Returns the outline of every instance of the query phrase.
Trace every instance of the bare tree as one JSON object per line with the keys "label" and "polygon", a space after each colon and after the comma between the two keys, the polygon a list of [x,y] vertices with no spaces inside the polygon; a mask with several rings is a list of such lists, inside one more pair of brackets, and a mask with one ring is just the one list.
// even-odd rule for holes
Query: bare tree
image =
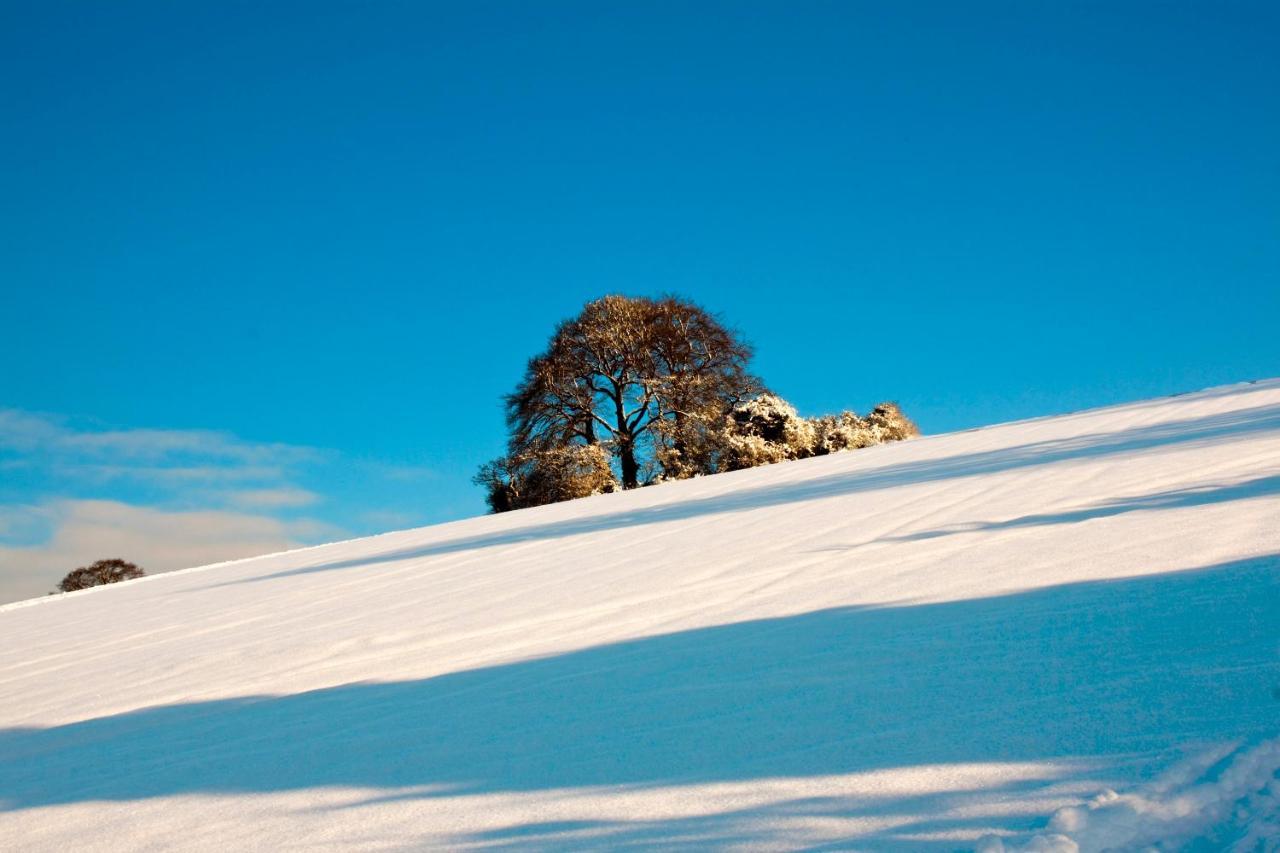
{"label": "bare tree", "polygon": [[762,390],[760,382],[746,371],[752,349],[708,312],[691,302],[673,297],[637,298],[613,295],[588,303],[577,317],[559,324],[545,352],[532,359],[518,388],[506,398],[507,420],[511,433],[510,456],[576,444],[601,445],[617,459],[622,488],[636,488],[646,467],[651,473],[690,453],[702,424],[712,423],[734,404]]}
{"label": "bare tree", "polygon": [[134,564],[118,558],[100,560],[87,567],[80,567],[67,574],[59,584],[59,591],[67,592],[139,578],[145,575],[145,571]]}

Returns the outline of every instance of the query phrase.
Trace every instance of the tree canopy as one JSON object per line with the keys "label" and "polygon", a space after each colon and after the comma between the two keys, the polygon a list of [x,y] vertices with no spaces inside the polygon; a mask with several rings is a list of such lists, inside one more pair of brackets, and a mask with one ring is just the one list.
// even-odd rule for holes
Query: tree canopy
{"label": "tree canopy", "polygon": [[752,349],[702,307],[674,297],[636,298],[614,295],[589,302],[578,316],[559,324],[545,352],[531,359],[522,382],[506,399],[507,420],[511,433],[511,450],[516,453],[546,450],[575,443],[604,446],[618,462],[621,487],[632,489],[662,466],[661,453],[686,449],[706,420],[761,389],[761,383],[746,370]]}
{"label": "tree canopy", "polygon": [[99,560],[87,567],[81,567],[73,570],[66,575],[59,584],[59,591],[68,592],[143,577],[146,573],[136,565],[119,558]]}

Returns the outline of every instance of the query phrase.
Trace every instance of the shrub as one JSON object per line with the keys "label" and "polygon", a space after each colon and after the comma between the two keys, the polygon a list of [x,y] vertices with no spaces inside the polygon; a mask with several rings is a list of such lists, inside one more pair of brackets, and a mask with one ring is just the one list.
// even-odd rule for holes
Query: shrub
{"label": "shrub", "polygon": [[811,422],[801,417],[787,401],[773,394],[763,394],[730,409],[721,438],[720,457],[720,470],[736,470],[788,460],[812,456],[816,430]]}
{"label": "shrub", "polygon": [[814,450],[814,455],[821,455],[866,447],[887,442],[910,439],[920,434],[918,427],[904,414],[896,403],[886,401],[876,406],[865,419],[850,410],[837,415],[825,415],[812,420],[816,434]]}
{"label": "shrub", "polygon": [[877,443],[876,437],[867,421],[850,411],[845,411],[838,415],[827,415],[814,418],[812,422],[815,432],[814,455],[822,455],[867,447]]}
{"label": "shrub", "polygon": [[616,491],[619,485],[610,465],[610,454],[601,445],[569,445],[500,458],[484,465],[474,480],[486,489],[486,498],[492,512],[502,512]]}
{"label": "shrub", "polygon": [[866,421],[877,443],[904,440],[916,437],[921,433],[918,426],[904,414],[895,402],[885,402],[876,406],[867,417]]}
{"label": "shrub", "polygon": [[59,591],[67,592],[139,578],[145,575],[145,571],[134,564],[118,558],[100,560],[87,567],[76,568],[65,576],[59,584]]}

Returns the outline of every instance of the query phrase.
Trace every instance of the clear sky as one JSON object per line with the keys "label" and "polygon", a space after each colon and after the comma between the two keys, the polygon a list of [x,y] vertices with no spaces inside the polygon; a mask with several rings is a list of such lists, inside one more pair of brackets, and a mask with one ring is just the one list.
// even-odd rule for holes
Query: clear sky
{"label": "clear sky", "polygon": [[40,572],[37,595],[86,554],[121,550],[162,567],[481,513],[482,496],[468,478],[504,444],[499,401],[556,323],[599,294],[677,292],[718,312],[757,347],[757,372],[807,415],[895,398],[931,433],[1280,374],[1280,5],[1270,2],[925,3],[813,2],[642,3],[0,2],[0,425],[0,578]]}

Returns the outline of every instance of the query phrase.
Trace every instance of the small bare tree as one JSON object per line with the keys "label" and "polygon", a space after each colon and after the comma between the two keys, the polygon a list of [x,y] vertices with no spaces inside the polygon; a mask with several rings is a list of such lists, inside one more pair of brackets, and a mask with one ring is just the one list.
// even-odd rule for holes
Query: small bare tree
{"label": "small bare tree", "polygon": [[139,578],[145,575],[145,571],[134,564],[118,558],[100,560],[87,567],[76,568],[65,576],[59,584],[59,591],[67,592]]}

